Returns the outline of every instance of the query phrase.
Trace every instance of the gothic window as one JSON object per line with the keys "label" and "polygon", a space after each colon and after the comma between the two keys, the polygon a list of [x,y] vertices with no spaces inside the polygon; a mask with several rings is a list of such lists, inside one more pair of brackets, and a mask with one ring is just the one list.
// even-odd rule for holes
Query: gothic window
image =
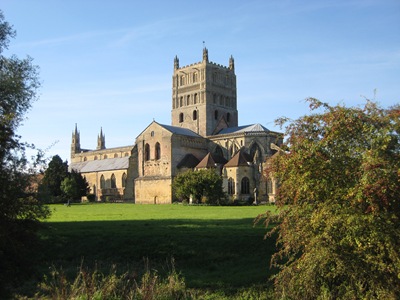
{"label": "gothic window", "polygon": [[145,146],[145,161],[151,160],[150,159],[150,148],[149,144],[146,143]]}
{"label": "gothic window", "polygon": [[248,177],[244,177],[243,179],[242,177],[241,186],[241,194],[250,194],[250,186],[249,179]]}
{"label": "gothic window", "polygon": [[127,178],[126,173],[123,173],[122,178],[122,187],[125,188],[126,186],[126,180]]}
{"label": "gothic window", "polygon": [[154,137],[154,131],[151,131],[151,137]]}
{"label": "gothic window", "polygon": [[255,143],[251,146],[250,150],[250,154],[252,159],[254,159],[257,152],[258,159],[260,159],[261,151],[259,145],[256,143]]}
{"label": "gothic window", "polygon": [[192,104],[197,104],[197,93],[196,94],[195,92],[193,101],[194,103]]}
{"label": "gothic window", "polygon": [[234,178],[229,178],[228,181],[228,193],[229,195],[233,195],[235,192],[235,183],[233,179]]}
{"label": "gothic window", "polygon": [[267,193],[269,194],[273,193],[273,186],[272,181],[273,180],[269,179],[267,181]]}
{"label": "gothic window", "polygon": [[183,113],[180,113],[179,116],[179,123],[182,123],[184,121],[184,117]]}
{"label": "gothic window", "polygon": [[215,110],[214,115],[215,120],[219,119],[218,118],[218,110]]}
{"label": "gothic window", "polygon": [[111,177],[111,188],[116,188],[116,179],[114,174],[112,174]]}
{"label": "gothic window", "polygon": [[197,110],[194,110],[193,113],[193,120],[197,120],[197,116],[198,118],[197,114]]}
{"label": "gothic window", "polygon": [[190,95],[187,96],[187,101],[186,105],[190,105],[191,104],[190,101]]}
{"label": "gothic window", "polygon": [[181,108],[183,105],[183,98],[181,95],[179,105]]}
{"label": "gothic window", "polygon": [[180,85],[184,85],[185,83],[185,78],[183,74],[180,78]]}
{"label": "gothic window", "polygon": [[193,73],[193,82],[197,82],[198,76],[198,75],[197,72]]}
{"label": "gothic window", "polygon": [[216,104],[217,102],[217,95],[215,94],[213,94],[213,103]]}
{"label": "gothic window", "polygon": [[155,159],[158,160],[160,159],[161,155],[160,143],[159,145],[158,141],[155,145]]}
{"label": "gothic window", "polygon": [[105,180],[104,175],[101,175],[100,180],[100,188],[103,189],[105,188]]}
{"label": "gothic window", "polygon": [[228,124],[230,121],[230,113],[227,113],[226,117]]}
{"label": "gothic window", "polygon": [[221,147],[219,146],[217,146],[214,151],[215,154],[219,156],[223,157],[223,152]]}

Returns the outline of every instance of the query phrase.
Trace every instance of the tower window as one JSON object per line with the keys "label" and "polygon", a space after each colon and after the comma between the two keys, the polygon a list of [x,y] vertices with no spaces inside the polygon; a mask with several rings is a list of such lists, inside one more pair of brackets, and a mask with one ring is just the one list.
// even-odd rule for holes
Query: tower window
{"label": "tower window", "polygon": [[193,120],[197,120],[197,116],[198,118],[197,114],[197,110],[194,110],[193,113]]}
{"label": "tower window", "polygon": [[188,105],[192,104],[190,102],[190,95],[188,95],[187,98],[187,105]]}
{"label": "tower window", "polygon": [[155,159],[158,160],[160,159],[161,155],[160,143],[159,145],[158,141],[155,146]]}
{"label": "tower window", "polygon": [[146,143],[145,146],[145,161],[151,160],[150,159],[150,148],[149,144]]}
{"label": "tower window", "polygon": [[229,121],[230,123],[230,113],[227,113],[226,118],[228,123]]}
{"label": "tower window", "polygon": [[194,94],[194,100],[193,98],[194,102],[193,100],[194,104],[197,104],[197,93]]}
{"label": "tower window", "polygon": [[179,123],[182,123],[184,121],[184,117],[183,113],[180,113],[179,116]]}
{"label": "tower window", "polygon": [[182,107],[183,105],[183,97],[180,97],[179,106]]}
{"label": "tower window", "polygon": [[218,110],[215,110],[214,115],[215,120],[219,119],[218,118]]}

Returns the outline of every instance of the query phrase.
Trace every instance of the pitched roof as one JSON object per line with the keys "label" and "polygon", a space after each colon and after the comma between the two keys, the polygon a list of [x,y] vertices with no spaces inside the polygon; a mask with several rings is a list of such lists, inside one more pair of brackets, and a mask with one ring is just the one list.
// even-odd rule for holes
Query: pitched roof
{"label": "pitched roof", "polygon": [[223,134],[237,133],[252,132],[270,132],[267,128],[258,123],[255,124],[242,126],[236,127],[231,127],[222,129],[221,131],[217,133],[218,135]]}
{"label": "pitched roof", "polygon": [[250,155],[249,154],[245,152],[244,148],[241,148],[225,165],[225,167],[230,167],[245,166],[250,165],[247,163],[252,162],[252,159]]}
{"label": "pitched roof", "polygon": [[162,127],[174,134],[190,136],[197,137],[201,137],[201,136],[190,130],[186,128],[179,127],[168,125],[161,124],[157,123],[158,124]]}
{"label": "pitched roof", "polygon": [[203,168],[216,167],[216,164],[220,164],[224,165],[227,161],[224,157],[214,154],[210,153],[208,153],[200,162],[196,167],[197,168]]}
{"label": "pitched roof", "polygon": [[118,158],[114,158],[99,160],[93,160],[82,162],[75,163],[71,163],[70,168],[77,171],[81,173],[94,172],[100,171],[115,170],[127,169],[129,166],[129,157],[122,157]]}
{"label": "pitched roof", "polygon": [[192,154],[186,154],[183,159],[178,163],[177,168],[185,168],[183,167],[189,168],[193,168],[197,166],[200,161]]}

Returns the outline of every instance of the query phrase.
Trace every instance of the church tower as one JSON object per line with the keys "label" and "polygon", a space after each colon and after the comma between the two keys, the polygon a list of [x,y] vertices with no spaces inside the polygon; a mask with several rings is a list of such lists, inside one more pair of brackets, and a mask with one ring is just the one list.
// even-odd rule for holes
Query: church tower
{"label": "church tower", "polygon": [[71,158],[74,154],[79,153],[80,153],[81,150],[80,145],[80,133],[79,133],[77,128],[77,124],[75,124],[75,129],[73,133],[72,134],[71,152]]}
{"label": "church tower", "polygon": [[95,149],[99,150],[106,149],[105,144],[105,136],[102,131],[102,127],[99,136],[98,134],[97,143],[97,148]]}
{"label": "church tower", "polygon": [[209,136],[215,134],[223,128],[234,127],[238,127],[238,120],[236,82],[236,77],[234,69],[234,60],[231,55],[228,67],[217,64],[209,61],[207,48],[203,48],[203,58],[201,62],[182,67],[179,66],[179,60],[177,55],[174,60],[174,65],[172,97],[172,125],[189,129],[202,136]]}

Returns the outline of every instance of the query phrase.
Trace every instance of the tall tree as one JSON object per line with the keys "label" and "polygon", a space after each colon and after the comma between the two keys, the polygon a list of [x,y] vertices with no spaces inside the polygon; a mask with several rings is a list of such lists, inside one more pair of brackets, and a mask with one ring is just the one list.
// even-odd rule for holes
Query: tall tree
{"label": "tall tree", "polygon": [[82,197],[87,195],[89,190],[89,186],[88,183],[84,177],[79,173],[74,170],[72,170],[72,172],[67,174],[69,175],[61,182],[61,189],[64,194],[68,200],[80,200],[81,198]]}
{"label": "tall tree", "polygon": [[[400,117],[400,106],[384,109],[380,108],[376,103],[368,101],[364,108],[350,108],[339,105],[333,107],[314,99],[307,99],[314,113],[290,122],[286,128],[287,140],[286,144],[288,151],[282,151],[272,159],[266,171],[268,176],[275,176],[281,181],[277,196],[277,204],[280,209],[277,226],[270,233],[278,233],[278,252],[273,256],[272,265],[277,266],[279,271],[275,278],[275,289],[278,298],[293,299],[400,299],[400,145],[399,141]],[[266,222],[276,221],[273,216],[269,215]]]}
{"label": "tall tree", "polygon": [[42,200],[45,200],[45,202],[61,202],[62,200],[63,192],[61,188],[61,184],[68,175],[68,166],[67,161],[63,162],[59,155],[55,155],[51,160],[48,165],[47,169],[45,170],[43,179],[40,185],[40,193]]}
{"label": "tall tree", "polygon": [[0,270],[0,294],[5,292],[8,286],[18,279],[21,274],[26,274],[29,268],[28,258],[33,256],[28,254],[32,247],[34,230],[40,219],[48,216],[48,210],[37,201],[31,193],[27,193],[31,185],[28,162],[25,156],[25,149],[28,145],[20,141],[20,137],[16,134],[16,130],[20,126],[24,116],[36,99],[36,92],[39,86],[38,73],[38,68],[32,64],[32,58],[19,59],[15,56],[6,57],[2,54],[8,46],[10,38],[15,37],[15,32],[10,24],[4,20],[3,14],[0,10]]}

